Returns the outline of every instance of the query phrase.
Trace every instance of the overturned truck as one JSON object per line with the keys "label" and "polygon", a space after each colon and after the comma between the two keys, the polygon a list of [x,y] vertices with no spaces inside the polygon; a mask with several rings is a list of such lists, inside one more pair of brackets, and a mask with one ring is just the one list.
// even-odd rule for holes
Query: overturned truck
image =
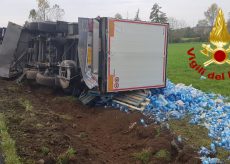
{"label": "overturned truck", "polygon": [[[166,83],[166,69],[168,24],[162,24],[139,21],[124,20],[109,18],[97,18],[93,19],[87,18],[79,18],[77,23],[70,23],[61,21],[55,22],[36,22],[26,23],[23,27],[10,22],[4,33],[2,44],[0,46],[0,77],[9,78],[20,75],[19,80],[25,79],[35,80],[38,84],[61,87],[62,89],[78,96],[83,103],[87,104],[99,97],[105,101],[109,97],[114,97],[114,102],[134,108],[139,108],[147,94],[142,90],[165,87]],[[127,91],[136,91],[131,93]]]}

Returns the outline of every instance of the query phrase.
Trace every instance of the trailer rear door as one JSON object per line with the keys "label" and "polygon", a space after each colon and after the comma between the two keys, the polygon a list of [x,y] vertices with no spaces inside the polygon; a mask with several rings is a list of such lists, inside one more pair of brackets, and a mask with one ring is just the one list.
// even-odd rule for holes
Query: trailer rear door
{"label": "trailer rear door", "polygon": [[167,44],[167,38],[168,24],[159,24],[144,22],[112,19],[108,19],[108,41],[107,45],[108,49],[107,60],[107,92],[125,91],[142,89],[157,88],[164,87],[166,83],[166,66]]}

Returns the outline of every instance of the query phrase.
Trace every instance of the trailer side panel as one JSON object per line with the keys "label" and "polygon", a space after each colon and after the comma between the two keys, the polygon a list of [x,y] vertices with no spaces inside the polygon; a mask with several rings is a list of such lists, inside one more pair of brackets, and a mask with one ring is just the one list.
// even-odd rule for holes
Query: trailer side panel
{"label": "trailer side panel", "polygon": [[108,49],[107,78],[107,91],[110,92],[124,91],[141,89],[158,88],[165,86],[166,61],[167,49],[167,38],[168,24],[158,24],[143,22],[139,22],[123,20],[110,19],[108,25]]}

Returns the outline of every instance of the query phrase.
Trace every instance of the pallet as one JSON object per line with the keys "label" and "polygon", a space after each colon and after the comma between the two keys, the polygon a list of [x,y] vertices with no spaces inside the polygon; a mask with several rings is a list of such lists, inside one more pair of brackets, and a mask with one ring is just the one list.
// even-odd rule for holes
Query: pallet
{"label": "pallet", "polygon": [[123,93],[118,95],[113,98],[113,102],[119,104],[123,106],[125,106],[132,110],[134,110],[143,111],[149,103],[150,101],[151,100],[147,98],[148,94],[147,95],[148,91],[144,90],[146,91],[132,91]]}

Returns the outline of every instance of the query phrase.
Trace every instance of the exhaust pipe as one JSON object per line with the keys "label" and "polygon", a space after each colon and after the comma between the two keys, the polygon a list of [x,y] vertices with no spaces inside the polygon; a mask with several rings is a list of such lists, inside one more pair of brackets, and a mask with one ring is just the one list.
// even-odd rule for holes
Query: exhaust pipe
{"label": "exhaust pipe", "polygon": [[36,80],[36,78],[38,71],[36,70],[27,70],[23,72],[26,72],[26,78],[29,80]]}
{"label": "exhaust pipe", "polygon": [[55,77],[47,76],[44,75],[40,73],[37,73],[36,76],[36,82],[39,84],[51,87],[55,86]]}

